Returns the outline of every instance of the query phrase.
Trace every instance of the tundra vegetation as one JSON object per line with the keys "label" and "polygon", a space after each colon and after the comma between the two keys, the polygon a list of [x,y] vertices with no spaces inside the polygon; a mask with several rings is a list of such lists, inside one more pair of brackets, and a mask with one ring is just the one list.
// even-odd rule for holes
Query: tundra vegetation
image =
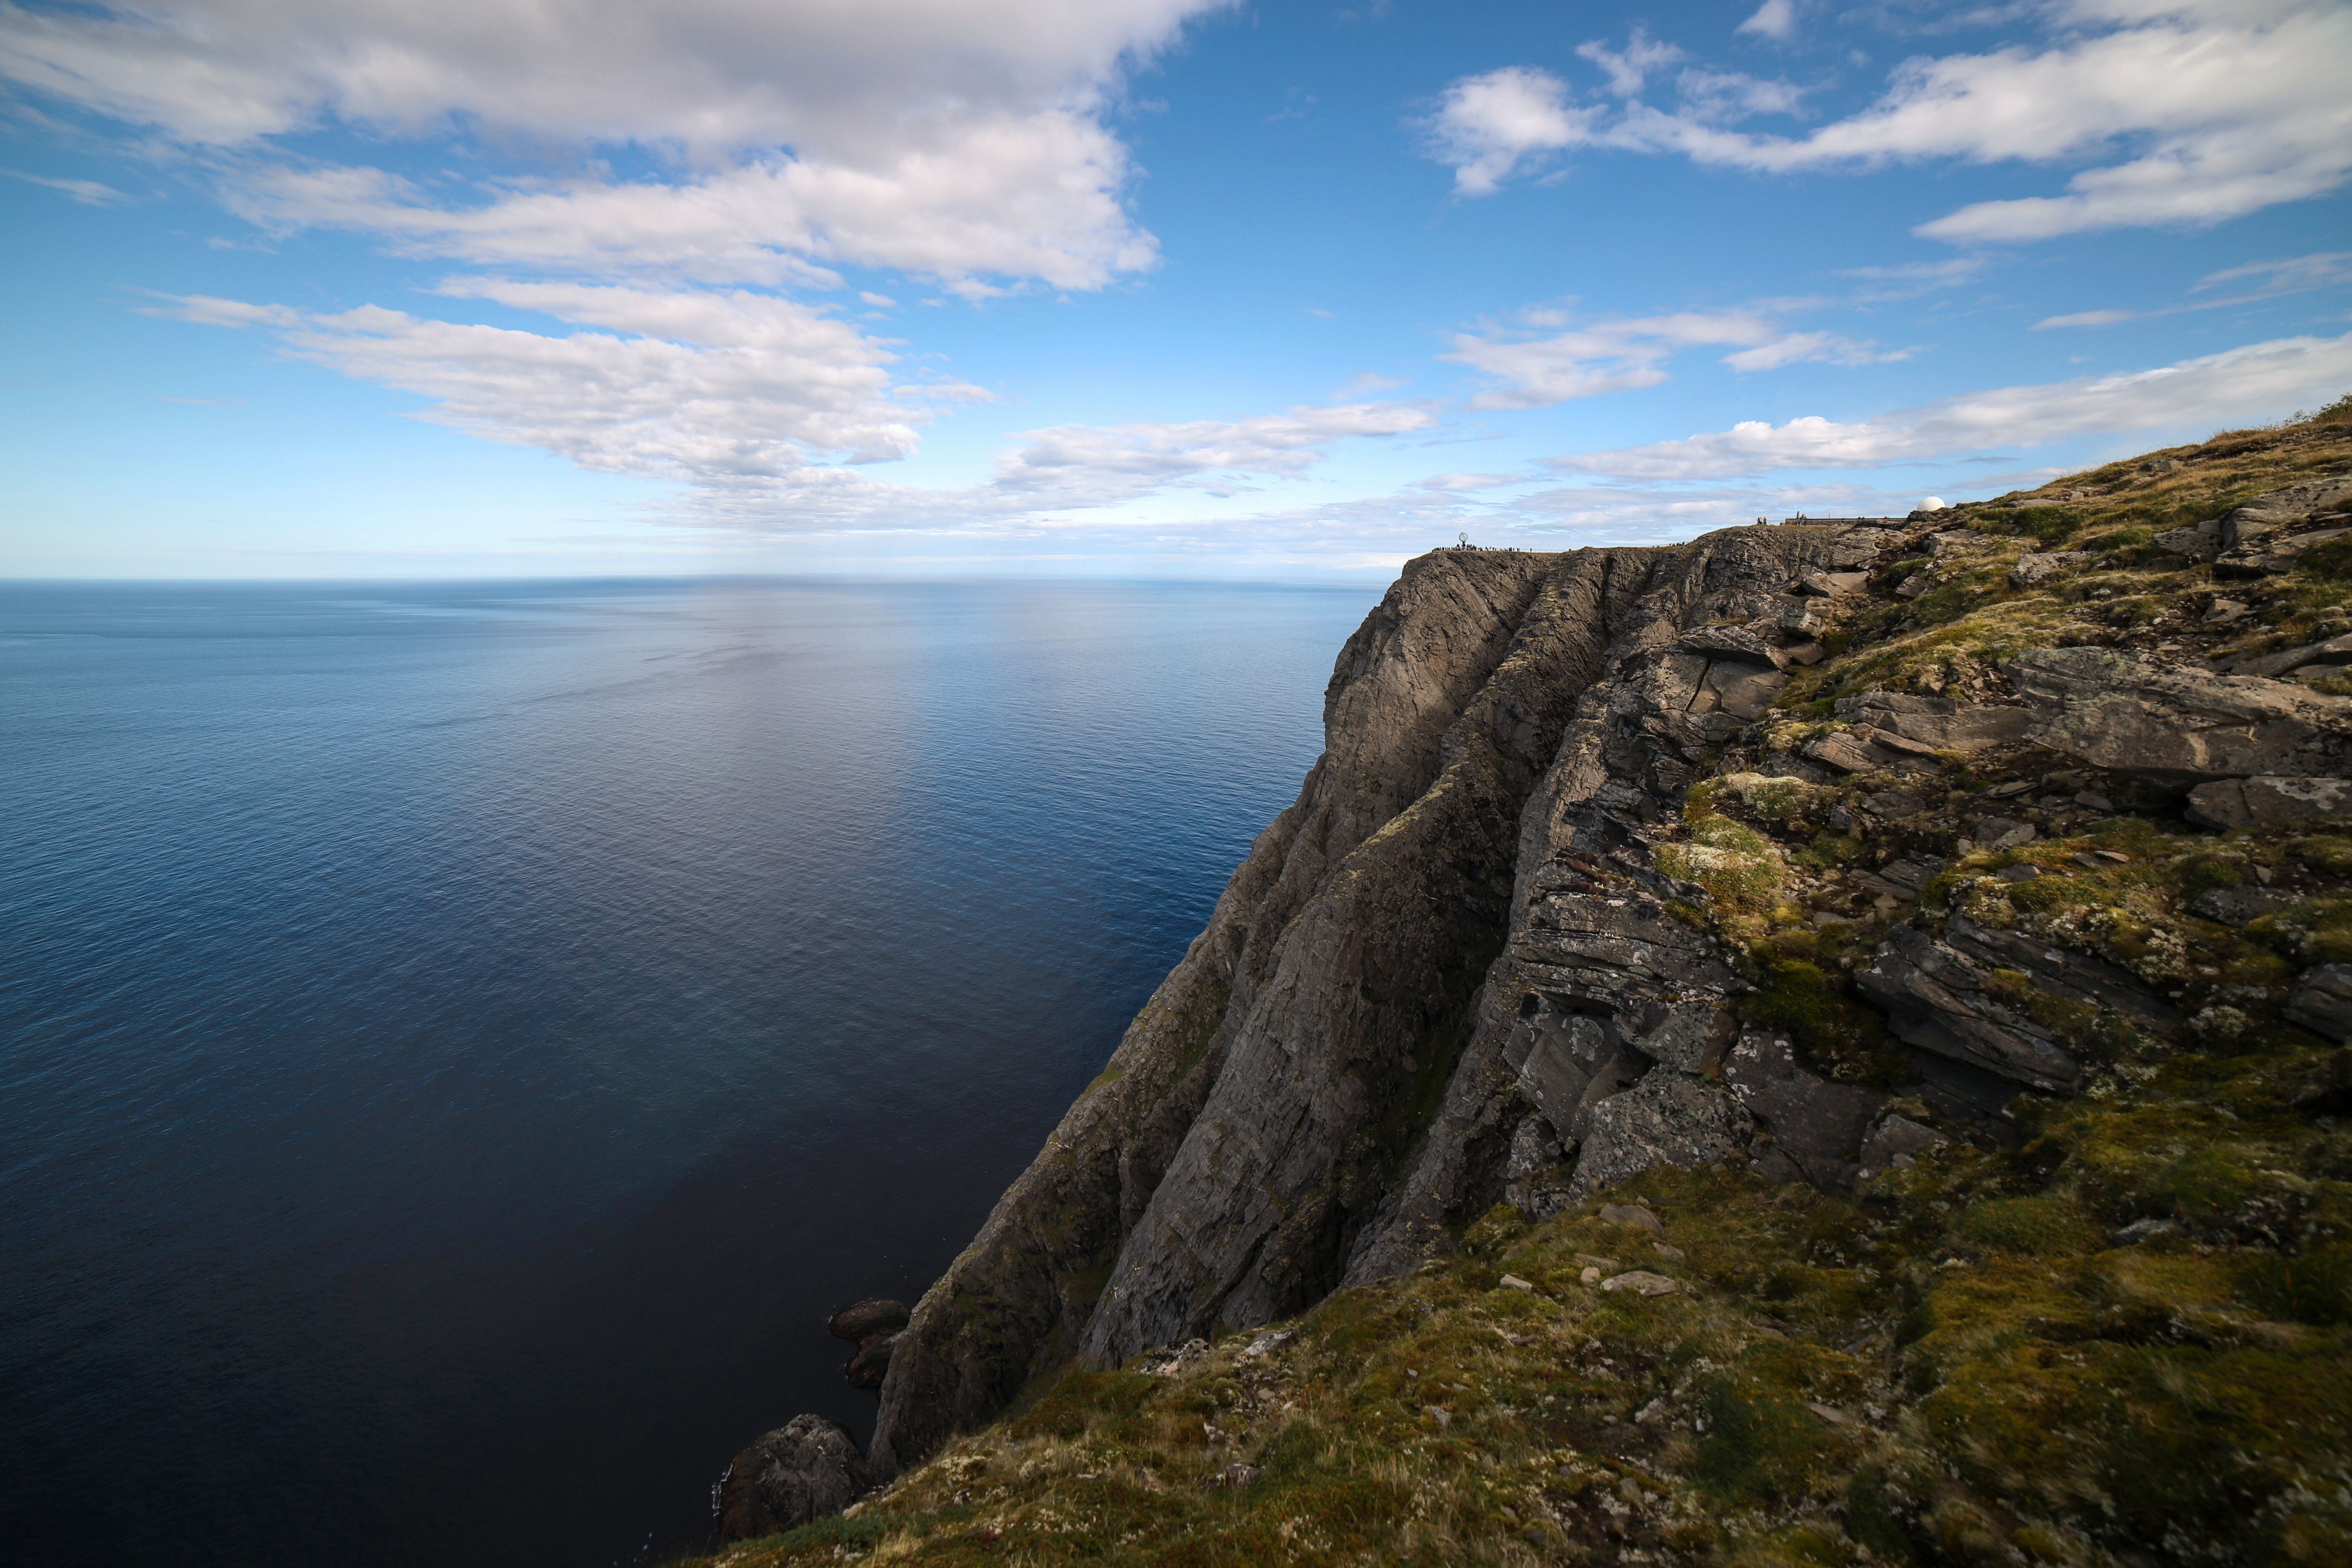
{"label": "tundra vegetation", "polygon": [[[2072,1091],[2019,1095],[1988,1131],[1899,1098],[1895,1108],[1940,1138],[1842,1192],[1769,1180],[1743,1159],[1652,1170],[1540,1222],[1497,1205],[1415,1273],[1339,1291],[1298,1319],[1042,1376],[1007,1413],[833,1519],[722,1550],[725,1568],[809,1563],[1504,1564],[1649,1563],[1830,1568],[1856,1564],[2345,1564],[2352,1553],[2352,1051],[2298,999],[2326,966],[2352,963],[2352,818],[2324,814],[2218,830],[2184,813],[2179,788],[2032,744],[1906,752],[1884,767],[1806,764],[1877,693],[2000,704],[2015,697],[2002,664],[2032,649],[2098,647],[2200,671],[2239,667],[2351,635],[2352,532],[2231,572],[2227,549],[2189,549],[2196,528],[2282,487],[2352,473],[2352,398],[2270,428],[2229,433],[1928,518],[1837,607],[1818,663],[1795,668],[1771,710],[1729,741],[1654,858],[1687,891],[1675,910],[1720,941],[1748,982],[1742,1021],[1782,1033],[1821,1078],[1902,1094],[1915,1076],[1866,976],[1897,927],[2021,936],[2051,958],[2108,965],[2162,1000],[2164,1018],[2074,1000],[2025,970],[1992,967],[1987,994],[2071,1052],[2084,1074]],[[2341,700],[2352,656],[2261,671]]]}

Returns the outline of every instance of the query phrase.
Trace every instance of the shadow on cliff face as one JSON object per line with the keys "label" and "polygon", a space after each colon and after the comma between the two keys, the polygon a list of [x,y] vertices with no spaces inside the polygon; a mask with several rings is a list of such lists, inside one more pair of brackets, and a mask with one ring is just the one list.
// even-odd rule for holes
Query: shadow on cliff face
{"label": "shadow on cliff face", "polygon": [[[1375,1289],[1455,1250],[1499,1199],[1513,1223],[1584,1224],[1601,1197],[1658,1171],[1727,1173],[1835,1201],[1918,1188],[1922,1245],[2008,1256],[2093,1256],[2110,1225],[2295,1256],[2336,1234],[2303,1217],[2210,1223],[2052,1189],[2053,1171],[2140,1128],[2051,1141],[2045,1106],[2117,1102],[2200,1052],[2302,1053],[2352,1032],[2351,839],[2330,836],[2352,787],[2352,637],[2336,607],[2352,445],[2333,416],[2068,480],[2060,493],[1880,522],[1729,530],[1669,551],[1442,552],[1416,560],[1341,654],[1327,700],[1327,749],[1295,805],[1262,835],[1186,958],[896,1343],[870,1465],[885,1481],[1008,1408],[1026,1408],[1074,1359],[1097,1367],[1297,1315],[1342,1285]],[[2007,1319],[1922,1277],[1906,1289],[1926,1313]],[[1906,1492],[1913,1515],[1888,1540],[1917,1542],[1938,1504]],[[1910,1395],[1954,1386],[1914,1356]],[[1619,1259],[1594,1258],[1576,1282],[1616,1285]],[[1708,1394],[1719,1435],[1747,1396]]]}

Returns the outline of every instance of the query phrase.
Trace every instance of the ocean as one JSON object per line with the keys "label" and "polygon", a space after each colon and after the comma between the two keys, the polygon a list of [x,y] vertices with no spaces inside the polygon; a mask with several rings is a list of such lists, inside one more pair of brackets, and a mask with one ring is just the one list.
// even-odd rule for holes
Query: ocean
{"label": "ocean", "polygon": [[967,1240],[1205,920],[1225,879],[1314,763],[1331,661],[1375,591],[1139,583],[889,584],[732,580],[422,584],[0,584],[0,1537],[11,1560],[134,1564],[596,1564],[655,1562],[707,1540],[709,1489],[735,1449],[803,1410],[869,1435],[876,1396],[846,1388],[823,1317],[856,1297],[916,1297]]}

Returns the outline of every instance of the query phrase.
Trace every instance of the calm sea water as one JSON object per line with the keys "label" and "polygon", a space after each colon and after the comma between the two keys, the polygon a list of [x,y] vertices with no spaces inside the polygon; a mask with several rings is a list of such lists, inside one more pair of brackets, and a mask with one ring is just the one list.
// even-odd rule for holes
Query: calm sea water
{"label": "calm sea water", "polygon": [[1321,689],[1369,592],[1159,584],[876,586],[736,581],[425,586],[0,586],[0,1548],[10,1560],[150,1564],[598,1564],[654,1559],[702,1539],[711,1483],[738,1446],[803,1409],[870,1431],[874,1396],[845,1389],[821,1317],[849,1298],[916,1294],[953,1257],[1201,924],[1251,837],[1293,795],[1318,749]]}

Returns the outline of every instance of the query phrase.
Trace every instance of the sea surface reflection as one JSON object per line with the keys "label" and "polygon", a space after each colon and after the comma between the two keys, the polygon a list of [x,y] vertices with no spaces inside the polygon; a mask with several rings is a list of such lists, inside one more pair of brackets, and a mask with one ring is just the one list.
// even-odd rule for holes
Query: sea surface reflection
{"label": "sea surface reflection", "polygon": [[914,1293],[953,1256],[1204,920],[1225,877],[1313,763],[1330,661],[1373,597],[1368,591],[1125,584],[873,585],[731,580],[692,583],[0,587],[0,1534],[12,1559],[153,1564],[613,1563],[656,1558],[698,1538],[709,1485],[739,1444],[802,1409],[870,1427],[872,1397],[843,1387],[822,1313],[855,1295]]}

